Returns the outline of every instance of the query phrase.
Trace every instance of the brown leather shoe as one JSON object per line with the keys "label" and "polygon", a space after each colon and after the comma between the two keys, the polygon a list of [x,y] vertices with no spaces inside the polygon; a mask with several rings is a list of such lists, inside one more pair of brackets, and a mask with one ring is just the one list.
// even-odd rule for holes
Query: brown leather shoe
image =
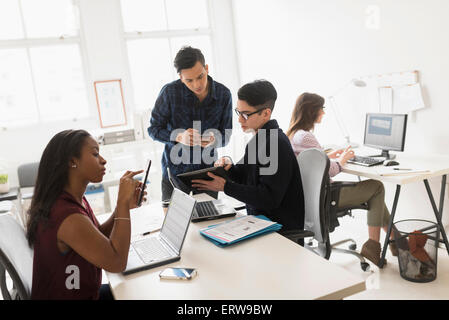
{"label": "brown leather shoe", "polygon": [[[381,247],[380,243],[375,241],[371,239],[368,239],[363,245],[361,251],[361,255],[363,256],[372,262],[377,266],[379,266],[380,259],[381,255]],[[384,263],[385,265],[386,263],[386,259]]]}

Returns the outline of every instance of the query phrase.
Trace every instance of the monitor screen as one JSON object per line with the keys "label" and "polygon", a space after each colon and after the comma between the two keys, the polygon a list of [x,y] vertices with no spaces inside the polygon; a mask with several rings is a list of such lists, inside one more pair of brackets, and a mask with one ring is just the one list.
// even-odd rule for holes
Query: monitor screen
{"label": "monitor screen", "polygon": [[394,114],[370,113],[366,115],[365,131],[364,140],[364,145],[367,146],[384,150],[404,151],[407,118],[407,114]]}

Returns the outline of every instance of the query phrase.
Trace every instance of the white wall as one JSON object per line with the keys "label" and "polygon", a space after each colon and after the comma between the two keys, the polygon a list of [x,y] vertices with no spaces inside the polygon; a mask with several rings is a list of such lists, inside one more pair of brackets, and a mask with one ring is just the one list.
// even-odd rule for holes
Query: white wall
{"label": "white wall", "polygon": [[[447,122],[449,118],[449,43],[447,39],[449,4],[447,0],[274,0],[240,0],[233,1],[241,78],[244,83],[259,78],[265,78],[273,82],[278,91],[278,100],[274,113],[282,128],[287,129],[295,100],[300,93],[307,91],[326,96],[331,95],[345,83],[354,77],[402,71],[418,70],[427,108],[411,114],[407,130],[406,151],[413,153],[436,153],[449,155],[448,141],[449,129]],[[405,217],[416,217],[433,218],[424,185],[420,184],[403,186],[398,208],[397,219]],[[321,126],[315,130],[322,144],[338,143],[343,140],[329,111]],[[364,123],[363,105],[341,106],[352,138]],[[366,10],[373,5],[379,7],[379,29],[366,28],[365,24],[371,16]],[[439,200],[440,179],[432,179],[431,184],[437,204]],[[446,195],[443,223],[449,224],[449,202]],[[387,184],[387,202],[391,205],[395,187]]]}
{"label": "white wall", "polygon": [[[127,55],[122,32],[122,26],[119,0],[77,0],[80,9],[82,53],[87,71],[86,77],[87,81],[88,96],[91,109],[96,113],[95,93],[93,83],[98,80],[122,79],[125,103],[129,120],[132,125],[133,104],[132,85],[129,73]],[[7,159],[11,187],[18,185],[17,168],[20,164],[28,162],[39,161],[44,148],[53,135],[62,130],[72,128],[89,130],[91,132],[99,129],[99,122],[96,118],[90,121],[47,123],[38,125],[0,130],[0,159]],[[214,54],[216,70],[211,71],[212,76],[229,87],[233,93],[238,89],[239,83],[237,67],[237,57],[235,52],[231,0],[215,0],[210,2],[211,27],[216,50]]]}
{"label": "white wall", "polygon": [[[95,93],[93,83],[98,80],[121,79],[125,96],[125,105],[132,108],[129,80],[126,67],[124,47],[122,46],[118,11],[120,7],[118,1],[102,0],[89,1],[85,0],[79,0],[81,29],[82,55],[86,66],[86,73],[88,98],[91,110],[96,111]],[[7,159],[9,167],[10,185],[14,186],[18,185],[16,170],[17,166],[25,162],[39,161],[44,148],[53,135],[60,131],[71,128],[77,129],[96,130],[99,126],[99,120],[95,119],[90,121],[82,120],[75,122],[69,121],[48,123],[36,125],[9,129],[0,133],[0,150],[8,150],[7,154],[2,153],[0,157]]]}

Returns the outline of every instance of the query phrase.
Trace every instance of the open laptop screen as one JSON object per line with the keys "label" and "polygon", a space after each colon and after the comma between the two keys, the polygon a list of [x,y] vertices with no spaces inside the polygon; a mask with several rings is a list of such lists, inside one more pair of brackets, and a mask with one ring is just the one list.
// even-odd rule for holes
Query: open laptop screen
{"label": "open laptop screen", "polygon": [[172,175],[170,170],[171,169],[167,168],[169,180],[173,187],[174,188],[176,188],[186,193],[186,194],[190,194],[191,189],[184,184],[178,177]]}
{"label": "open laptop screen", "polygon": [[195,204],[195,199],[177,189],[174,189],[168,210],[161,231],[161,237],[168,241],[177,252],[179,252],[181,248],[186,235]]}

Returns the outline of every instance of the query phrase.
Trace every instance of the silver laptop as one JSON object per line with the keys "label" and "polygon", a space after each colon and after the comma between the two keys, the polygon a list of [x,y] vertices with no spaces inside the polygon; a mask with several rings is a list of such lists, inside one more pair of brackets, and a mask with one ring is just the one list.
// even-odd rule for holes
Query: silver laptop
{"label": "silver laptop", "polygon": [[123,274],[125,275],[140,271],[171,263],[180,259],[181,250],[186,236],[193,212],[195,206],[196,200],[178,189],[174,189],[170,203],[162,227],[161,231],[158,235],[135,241],[131,243],[129,252],[127,265]]}
{"label": "silver laptop", "polygon": [[[204,201],[198,201],[195,206],[191,221],[196,222],[207,220],[219,219],[236,215],[236,210],[232,207],[231,207],[221,200],[217,199],[218,200]],[[182,181],[175,176],[172,175],[169,168],[167,168],[169,180],[173,187],[173,188],[178,189],[186,193],[186,194],[190,194],[191,188],[187,187]]]}

